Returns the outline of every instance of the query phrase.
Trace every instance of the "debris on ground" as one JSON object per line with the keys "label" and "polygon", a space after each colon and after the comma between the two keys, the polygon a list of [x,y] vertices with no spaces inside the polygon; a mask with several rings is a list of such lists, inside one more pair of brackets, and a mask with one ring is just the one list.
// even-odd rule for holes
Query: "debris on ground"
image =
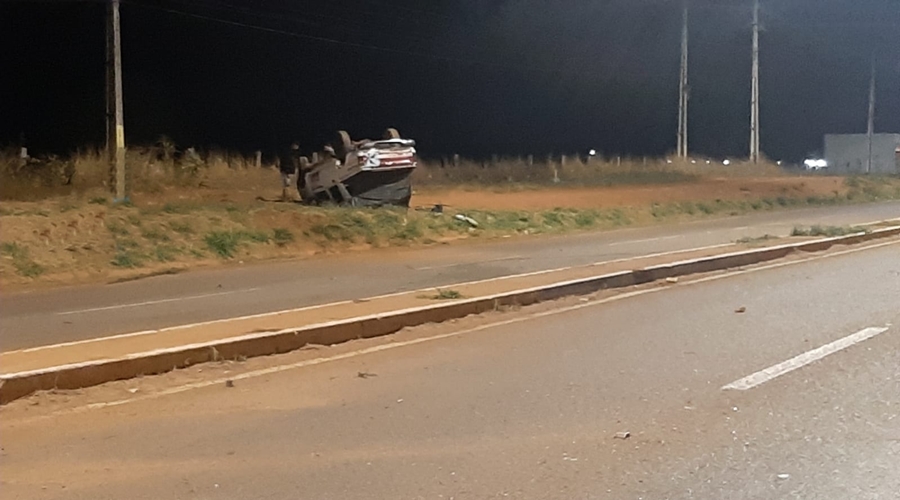
{"label": "debris on ground", "polygon": [[735,310],[734,312],[738,314],[742,314],[746,312],[747,308],[742,306]]}
{"label": "debris on ground", "polygon": [[617,439],[621,439],[623,440],[627,439],[631,437],[631,433],[628,431],[621,431],[616,433],[614,437]]}
{"label": "debris on ground", "polygon": [[375,377],[379,376],[377,374],[369,372],[358,372],[357,375],[358,378],[366,379],[368,378]]}
{"label": "debris on ground", "polygon": [[670,277],[665,279],[666,282],[672,284],[678,283],[678,281],[679,281],[677,277]]}
{"label": "debris on ground", "polygon": [[463,214],[458,214],[453,217],[459,221],[464,222],[470,225],[471,227],[476,228],[479,226],[479,223],[474,219],[470,217]]}
{"label": "debris on ground", "polygon": [[782,473],[783,474],[778,474],[777,477],[780,480],[786,480],[790,478],[790,474]]}
{"label": "debris on ground", "polygon": [[233,380],[229,380],[231,379],[225,381],[225,387],[227,388],[231,388],[235,387]]}

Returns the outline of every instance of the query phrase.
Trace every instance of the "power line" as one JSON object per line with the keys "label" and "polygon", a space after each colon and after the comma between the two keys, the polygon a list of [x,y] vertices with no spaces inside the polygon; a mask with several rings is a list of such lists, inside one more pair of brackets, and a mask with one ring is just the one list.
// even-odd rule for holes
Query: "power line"
{"label": "power line", "polygon": [[[201,5],[216,9],[237,12],[241,14],[258,18],[269,19],[286,23],[297,23],[321,29],[325,28],[321,22],[291,16],[287,17],[283,15],[246,8],[214,0],[197,0],[191,2],[191,5]],[[372,23],[358,24],[352,19],[347,19],[312,13],[305,12],[304,15],[310,15],[329,21],[329,26],[338,26],[340,31],[367,34],[372,34]],[[396,40],[402,43],[434,43],[438,41],[437,37],[428,38],[417,36],[406,31],[399,31],[392,33]],[[472,48],[471,44],[445,43],[440,44],[450,47],[461,47]],[[339,21],[342,25],[338,25],[331,20]]]}
{"label": "power line", "polygon": [[[485,61],[446,56],[424,52],[420,52],[397,49],[375,45],[341,40],[333,38],[307,34],[252,24],[168,8],[139,3],[132,0],[124,0],[129,4],[191,18],[199,19],[226,25],[257,30],[263,32],[287,36],[305,40],[384,53],[405,55],[435,60],[445,62],[474,65],[507,70],[554,74],[565,72],[557,69],[542,68],[508,65]],[[568,71],[567,73],[584,75],[586,73],[576,73]]]}

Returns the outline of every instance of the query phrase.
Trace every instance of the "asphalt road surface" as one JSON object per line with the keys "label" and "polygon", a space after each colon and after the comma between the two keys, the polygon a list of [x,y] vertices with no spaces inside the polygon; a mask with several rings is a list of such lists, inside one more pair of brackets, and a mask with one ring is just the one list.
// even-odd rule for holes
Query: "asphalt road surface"
{"label": "asphalt road surface", "polygon": [[0,351],[5,351],[288,309],[516,274],[733,242],[741,238],[768,234],[786,236],[794,226],[816,224],[842,226],[900,217],[900,202],[775,212],[682,224],[553,237],[517,238],[508,240],[411,250],[388,249],[357,254],[249,266],[159,277],[112,285],[91,286],[0,296],[2,315],[0,322]]}
{"label": "asphalt road surface", "polygon": [[[621,300],[584,302],[537,316],[528,309],[494,316],[495,326],[482,325],[478,331],[458,331],[466,322],[436,326],[445,336],[420,343],[382,341],[385,349],[345,354],[327,362],[259,373],[225,384],[186,386],[162,396],[91,408],[28,420],[40,400],[18,402],[0,410],[3,443],[0,488],[5,499],[197,499],[298,498],[321,499],[691,499],[895,499],[900,488],[900,242],[893,240],[873,249],[846,248],[834,256],[812,255],[792,264],[734,271],[695,283],[650,288]],[[335,353],[330,347],[314,354],[326,358]],[[749,390],[722,389],[733,384]]]}

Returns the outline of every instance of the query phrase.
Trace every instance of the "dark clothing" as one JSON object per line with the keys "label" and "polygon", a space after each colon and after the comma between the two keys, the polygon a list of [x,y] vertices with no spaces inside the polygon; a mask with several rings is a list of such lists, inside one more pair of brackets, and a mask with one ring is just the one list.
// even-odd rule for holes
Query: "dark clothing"
{"label": "dark clothing", "polygon": [[291,149],[280,160],[280,170],[283,174],[292,175],[296,173],[299,167],[299,151]]}

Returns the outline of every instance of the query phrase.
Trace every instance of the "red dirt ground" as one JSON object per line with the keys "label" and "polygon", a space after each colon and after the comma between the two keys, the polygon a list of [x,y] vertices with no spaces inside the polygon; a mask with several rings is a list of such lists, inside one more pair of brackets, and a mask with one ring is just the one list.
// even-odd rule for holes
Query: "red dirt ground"
{"label": "red dirt ground", "polygon": [[806,196],[827,196],[845,192],[844,178],[828,177],[770,177],[766,178],[720,178],[682,184],[609,187],[524,189],[513,191],[499,191],[429,188],[416,191],[412,203],[417,206],[440,204],[451,207],[492,210],[539,210],[559,207],[572,208],[602,208],[632,206],[646,206],[654,203],[750,199],[785,196],[797,197]]}

